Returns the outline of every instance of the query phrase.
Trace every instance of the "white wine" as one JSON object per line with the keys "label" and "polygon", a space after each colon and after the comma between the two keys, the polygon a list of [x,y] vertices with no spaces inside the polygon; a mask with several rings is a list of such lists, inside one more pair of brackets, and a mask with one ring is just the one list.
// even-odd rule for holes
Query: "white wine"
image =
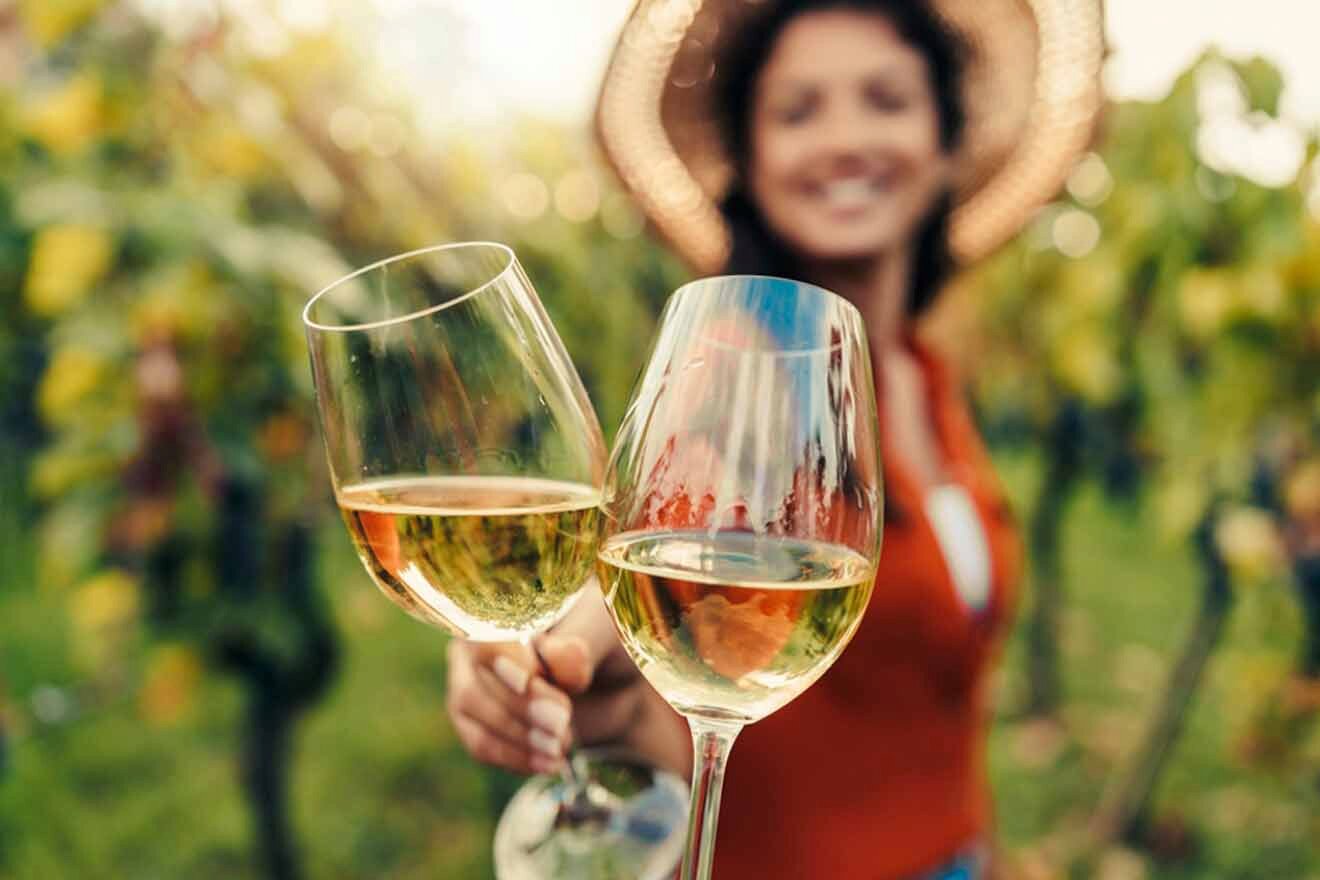
{"label": "white wine", "polygon": [[599,552],[601,584],[625,647],[653,687],[682,714],[743,722],[756,721],[792,700],[825,672],[853,635],[870,598],[874,569],[862,554],[840,545],[727,531],[627,531],[608,540]]}
{"label": "white wine", "polygon": [[337,499],[359,557],[384,594],[414,617],[471,639],[486,641],[511,640],[545,629],[566,612],[592,571],[597,539],[599,491],[586,485],[518,477],[457,476],[398,479],[341,487]]}

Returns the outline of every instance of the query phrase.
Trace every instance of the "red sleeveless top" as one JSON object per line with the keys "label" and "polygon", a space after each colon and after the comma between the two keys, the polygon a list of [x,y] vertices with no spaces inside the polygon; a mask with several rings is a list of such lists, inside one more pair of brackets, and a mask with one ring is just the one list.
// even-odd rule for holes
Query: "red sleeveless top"
{"label": "red sleeveless top", "polygon": [[925,373],[930,411],[949,478],[969,492],[983,525],[991,557],[991,593],[987,606],[973,612],[958,595],[931,523],[926,518],[921,488],[889,448],[883,451],[888,503],[882,552],[872,599],[855,638],[823,678],[778,712],[746,727],[735,742],[728,765],[716,846],[714,876],[722,880],[801,878],[897,880],[935,869],[987,834],[991,808],[986,766],[987,675],[999,638],[1011,616],[1021,559],[1017,532],[952,372],[932,354],[917,346],[916,353]]}

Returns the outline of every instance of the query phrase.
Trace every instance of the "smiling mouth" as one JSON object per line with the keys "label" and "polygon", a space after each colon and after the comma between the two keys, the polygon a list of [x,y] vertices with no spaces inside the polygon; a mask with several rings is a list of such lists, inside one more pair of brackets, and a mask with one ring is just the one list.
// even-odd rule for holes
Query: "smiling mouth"
{"label": "smiling mouth", "polygon": [[853,212],[869,207],[890,189],[888,177],[883,175],[841,178],[813,185],[806,190],[810,196],[821,203],[827,208],[834,211]]}

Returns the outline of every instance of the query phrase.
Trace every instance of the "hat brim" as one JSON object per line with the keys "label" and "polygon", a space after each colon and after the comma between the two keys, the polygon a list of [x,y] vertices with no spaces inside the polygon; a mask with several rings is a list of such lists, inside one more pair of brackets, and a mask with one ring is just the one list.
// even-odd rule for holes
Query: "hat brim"
{"label": "hat brim", "polygon": [[[1080,154],[1089,146],[1102,102],[1100,71],[1104,56],[1103,13],[1098,0],[932,0],[934,9],[962,36],[970,51],[963,83],[967,124],[961,149],[949,243],[956,259],[964,264],[984,257],[1013,236],[1040,206],[1056,195]],[[597,134],[607,158],[656,230],[698,273],[718,272],[728,258],[731,237],[718,206],[732,179],[731,166],[716,127],[711,92],[721,40],[766,3],[758,0],[640,0],[625,25],[604,78],[596,114]]]}

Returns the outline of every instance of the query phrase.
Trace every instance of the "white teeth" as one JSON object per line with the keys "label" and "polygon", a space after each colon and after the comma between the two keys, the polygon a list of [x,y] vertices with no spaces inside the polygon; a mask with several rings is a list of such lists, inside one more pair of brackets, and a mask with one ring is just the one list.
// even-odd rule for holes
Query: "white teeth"
{"label": "white teeth", "polygon": [[829,182],[823,185],[821,191],[824,199],[834,207],[846,208],[862,206],[872,200],[876,194],[877,188],[870,179],[862,178],[849,178]]}

